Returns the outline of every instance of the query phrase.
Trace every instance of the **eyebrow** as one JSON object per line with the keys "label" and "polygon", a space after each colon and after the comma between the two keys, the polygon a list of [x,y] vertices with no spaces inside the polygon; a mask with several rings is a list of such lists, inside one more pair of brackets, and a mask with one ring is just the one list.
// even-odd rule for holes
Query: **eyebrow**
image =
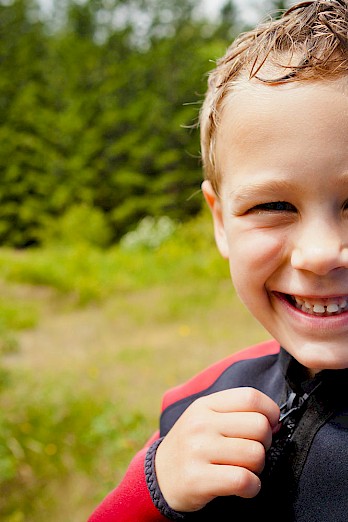
{"label": "eyebrow", "polygon": [[[271,197],[276,193],[290,193],[298,190],[298,188],[292,183],[287,180],[270,179],[249,185],[241,185],[229,193],[229,199],[236,203],[243,203],[248,201],[257,195],[269,196]],[[337,187],[348,186],[348,171],[337,178],[336,177],[332,180],[332,184]]]}
{"label": "eyebrow", "polygon": [[[242,185],[238,187],[234,190],[229,193],[229,198],[235,202],[238,203],[238,202],[242,203],[249,200],[249,199],[257,194],[261,193],[264,195],[272,195],[276,192],[289,192],[295,190],[294,185],[285,180],[265,180],[267,181],[251,184],[253,185]],[[348,177],[347,182],[348,184]]]}

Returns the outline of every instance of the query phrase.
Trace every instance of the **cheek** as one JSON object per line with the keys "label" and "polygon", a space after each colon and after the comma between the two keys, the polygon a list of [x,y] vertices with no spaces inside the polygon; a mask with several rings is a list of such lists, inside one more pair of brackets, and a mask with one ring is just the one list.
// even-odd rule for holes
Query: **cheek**
{"label": "cheek", "polygon": [[238,234],[229,234],[229,260],[231,276],[236,290],[242,299],[245,300],[245,293],[252,298],[253,293],[263,289],[268,279],[274,275],[284,261],[283,249],[283,239],[277,234],[273,234],[263,231],[249,231]]}

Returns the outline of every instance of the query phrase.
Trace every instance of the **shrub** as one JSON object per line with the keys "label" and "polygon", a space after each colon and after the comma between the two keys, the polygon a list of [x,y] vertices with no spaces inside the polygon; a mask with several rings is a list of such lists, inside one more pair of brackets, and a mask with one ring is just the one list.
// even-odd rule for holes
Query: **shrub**
{"label": "shrub", "polygon": [[73,246],[85,243],[94,246],[101,247],[105,247],[110,244],[112,234],[111,229],[105,216],[101,210],[97,208],[83,204],[76,204],[68,209],[60,218],[47,220],[46,225],[42,233],[42,242],[47,245],[56,244],[60,244]]}

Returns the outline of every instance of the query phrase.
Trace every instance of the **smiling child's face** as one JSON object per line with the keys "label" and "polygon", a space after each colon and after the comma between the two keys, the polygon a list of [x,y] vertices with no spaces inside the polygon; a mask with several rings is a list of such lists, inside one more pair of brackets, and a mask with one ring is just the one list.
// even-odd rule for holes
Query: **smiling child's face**
{"label": "smiling child's face", "polygon": [[330,82],[302,83],[268,86],[254,80],[245,83],[226,100],[216,138],[216,164],[222,178],[218,198],[207,180],[203,184],[203,191],[213,214],[216,239],[220,251],[229,261],[233,283],[241,299],[253,314],[282,346],[300,362],[314,372],[326,368],[348,368],[348,84],[346,80],[337,80]]}

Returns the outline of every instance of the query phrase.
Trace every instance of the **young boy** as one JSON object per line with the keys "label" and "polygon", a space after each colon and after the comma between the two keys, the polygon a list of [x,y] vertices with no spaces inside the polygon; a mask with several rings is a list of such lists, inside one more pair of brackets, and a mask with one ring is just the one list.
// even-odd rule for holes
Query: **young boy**
{"label": "young boy", "polygon": [[202,152],[206,178],[202,186],[205,198],[212,212],[216,241],[221,254],[228,259],[233,283],[242,301],[275,339],[240,352],[210,368],[184,385],[168,392],[164,399],[160,431],[134,459],[120,486],[109,495],[90,518],[90,522],[158,522],[167,520],[210,521],[238,521],[273,520],[346,522],[348,518],[348,146],[348,0],[314,0],[293,6],[280,20],[268,22],[241,36],[233,43],[210,76],[208,92],[201,113]]}

